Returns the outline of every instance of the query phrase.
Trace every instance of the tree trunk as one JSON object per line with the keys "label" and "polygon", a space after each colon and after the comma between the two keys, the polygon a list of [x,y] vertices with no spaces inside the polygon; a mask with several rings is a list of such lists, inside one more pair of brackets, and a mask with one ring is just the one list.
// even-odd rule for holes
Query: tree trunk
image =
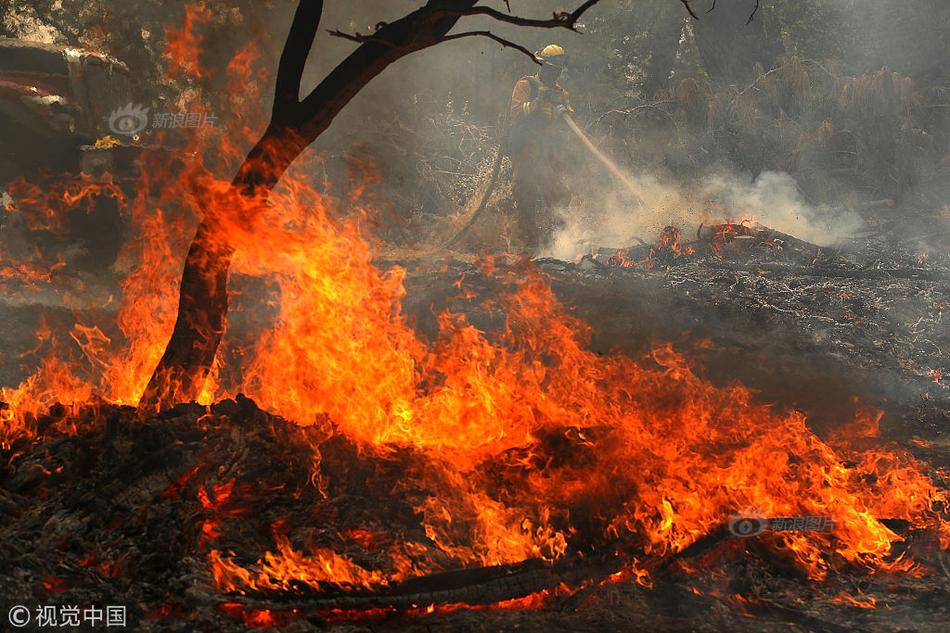
{"label": "tree trunk", "polygon": [[[257,197],[272,190],[288,167],[332,122],[336,116],[362,88],[392,63],[409,54],[441,42],[462,16],[451,12],[471,8],[478,0],[432,0],[421,8],[398,20],[382,26],[341,63],[303,100],[299,102],[299,82],[322,11],[322,2],[303,0],[298,7],[278,69],[275,101],[271,124],[240,166],[232,184],[232,194]],[[146,413],[196,399],[203,387],[224,332],[228,306],[227,287],[229,269],[234,250],[214,215],[222,211],[207,206],[186,259],[181,283],[178,314],[172,337],[139,403],[140,410]]]}
{"label": "tree trunk", "polygon": [[[228,273],[234,251],[225,233],[220,230],[216,214],[222,210],[206,208],[188,252],[181,281],[178,313],[172,336],[159,363],[154,372],[140,402],[141,410],[151,412],[180,402],[193,400],[200,393],[208,374],[225,329],[228,306]],[[305,148],[289,134],[270,127],[244,160],[231,184],[231,194],[253,196],[262,190],[270,192],[293,161]],[[266,152],[265,147],[279,147],[284,151]]]}

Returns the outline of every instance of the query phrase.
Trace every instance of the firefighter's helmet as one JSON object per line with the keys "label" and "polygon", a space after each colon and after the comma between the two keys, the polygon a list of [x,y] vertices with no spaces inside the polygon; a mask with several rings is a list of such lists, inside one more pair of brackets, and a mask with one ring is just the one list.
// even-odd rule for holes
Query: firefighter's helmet
{"label": "firefighter's helmet", "polygon": [[563,47],[556,44],[549,44],[534,54],[542,63],[562,68],[566,66],[568,62],[568,57]]}

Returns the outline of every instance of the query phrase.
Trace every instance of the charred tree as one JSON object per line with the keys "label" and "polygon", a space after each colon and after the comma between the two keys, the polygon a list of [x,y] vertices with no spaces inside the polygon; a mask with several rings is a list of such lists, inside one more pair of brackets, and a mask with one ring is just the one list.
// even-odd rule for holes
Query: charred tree
{"label": "charred tree", "polygon": [[[224,201],[252,215],[255,201],[259,203],[274,188],[288,167],[328,126],[357,93],[388,66],[407,55],[447,41],[469,37],[486,37],[534,58],[528,50],[485,29],[449,34],[462,17],[483,16],[519,27],[574,29],[579,18],[600,0],[587,0],[572,12],[555,13],[551,19],[528,19],[477,5],[478,0],[431,0],[415,11],[395,21],[379,24],[371,35],[330,33],[359,43],[359,47],[325,77],[311,93],[300,100],[300,81],[323,11],[323,0],[300,0],[278,66],[275,95],[270,124],[239,167]],[[223,228],[222,204],[204,205],[202,218],[188,253],[181,281],[178,313],[173,333],[140,401],[141,411],[151,411],[194,399],[204,384],[224,332],[228,307],[227,284],[229,267],[235,250]],[[228,221],[241,221],[231,216]]]}

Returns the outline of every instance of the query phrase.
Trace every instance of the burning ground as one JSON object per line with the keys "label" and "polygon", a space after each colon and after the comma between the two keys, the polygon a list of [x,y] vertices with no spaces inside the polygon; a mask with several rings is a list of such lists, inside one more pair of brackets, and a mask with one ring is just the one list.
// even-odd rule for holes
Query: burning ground
{"label": "burning ground", "polygon": [[[882,243],[843,250],[820,249],[783,234],[723,224],[708,239],[683,244],[667,231],[655,246],[605,252],[575,263],[506,259],[403,262],[406,276],[394,287],[414,328],[394,331],[423,346],[413,387],[385,416],[366,408],[378,381],[336,399],[321,393],[323,412],[301,427],[242,395],[210,406],[182,405],[158,416],[99,401],[18,415],[23,427],[4,447],[3,595],[34,603],[129,603],[140,630],[241,630],[247,626],[307,630],[327,626],[409,631],[436,624],[463,629],[603,630],[609,628],[788,630],[938,630],[947,617],[946,388],[939,369],[948,343],[943,322],[948,290],[946,261],[923,260]],[[770,532],[746,539],[727,530],[734,513],[761,517],[829,516],[833,531]],[[303,381],[336,362],[355,362],[325,346],[281,393],[309,396]],[[245,387],[260,404],[274,397]]]}

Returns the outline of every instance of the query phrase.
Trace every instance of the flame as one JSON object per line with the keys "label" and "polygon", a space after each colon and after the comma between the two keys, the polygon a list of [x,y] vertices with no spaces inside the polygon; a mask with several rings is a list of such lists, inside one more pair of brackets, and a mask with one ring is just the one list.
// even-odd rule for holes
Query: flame
{"label": "flame", "polygon": [[[16,388],[0,387],[0,400],[10,405],[8,425],[0,430],[0,438],[32,433],[28,419],[41,414],[54,402],[79,403],[89,399],[94,394],[112,403],[136,405],[170,335],[176,314],[180,264],[191,227],[187,218],[168,218],[161,207],[174,205],[176,194],[170,187],[161,188],[161,197],[149,197],[153,182],[149,175],[158,165],[143,166],[138,193],[128,206],[120,192],[94,184],[75,190],[71,195],[57,192],[30,199],[30,205],[18,204],[18,208],[32,208],[40,199],[50,210],[32,216],[43,218],[42,229],[58,227],[62,217],[81,202],[86,203],[104,190],[121,200],[131,222],[134,237],[125,244],[119,254],[117,267],[129,269],[121,283],[122,302],[115,319],[105,318],[98,322],[76,323],[67,338],[38,334],[36,339],[49,341],[46,357],[35,372]],[[27,274],[19,277],[22,284],[35,278]],[[104,333],[117,327],[120,338]],[[64,295],[64,302],[69,303],[70,295]]]}
{"label": "flame", "polygon": [[200,62],[201,45],[204,39],[198,31],[201,27],[209,23],[213,17],[212,11],[202,2],[184,5],[185,15],[181,28],[166,28],[165,35],[166,40],[165,55],[168,62],[167,69],[167,77],[175,78],[187,75],[199,78],[203,75],[203,68]]}
{"label": "flame", "polygon": [[[182,197],[217,223],[220,242],[236,250],[232,273],[266,279],[277,286],[279,315],[254,345],[235,356],[245,359],[236,378],[219,371],[202,391],[203,403],[244,391],[264,408],[302,425],[322,424],[352,440],[369,457],[407,448],[424,457],[431,468],[405,474],[405,488],[429,491],[416,508],[428,542],[387,545],[388,567],[377,569],[331,549],[297,546],[276,528],[273,548],[248,567],[237,563],[235,554],[215,547],[223,522],[240,514],[232,484],[202,489],[199,499],[208,517],[199,530],[216,586],[227,593],[259,589],[290,591],[299,584],[371,588],[451,567],[510,564],[534,557],[554,561],[571,552],[614,551],[627,565],[619,576],[650,585],[646,562],[674,555],[725,523],[738,509],[755,507],[766,516],[823,516],[834,521],[835,532],[766,533],[759,537],[769,548],[785,553],[815,581],[842,565],[870,572],[919,573],[919,566],[895,547],[903,539],[881,521],[900,518],[950,544],[950,529],[941,514],[948,497],[930,478],[927,467],[903,449],[880,441],[867,412],[860,412],[851,430],[823,439],[810,430],[803,414],[762,405],[743,385],[716,386],[700,377],[687,356],[665,343],[640,359],[590,350],[591,329],[562,306],[544,276],[528,263],[512,266],[484,259],[480,274],[499,288],[477,308],[505,318],[498,332],[479,329],[463,314],[447,312],[438,316],[439,333],[432,342],[419,337],[401,310],[406,270],[376,267],[366,227],[371,213],[360,190],[348,200],[334,200],[314,186],[305,156],[267,198],[242,196],[198,160],[164,183],[162,165],[150,165],[128,210],[135,236],[121,253],[122,301],[115,323],[79,323],[68,337],[54,337],[44,325],[36,336],[50,351],[36,372],[18,387],[1,389],[0,440],[6,448],[17,438],[36,436],[35,418],[56,402],[83,403],[96,396],[115,403],[136,404],[174,326],[181,263],[197,217],[177,208]],[[258,122],[244,105],[261,101],[251,87],[262,84],[255,68],[256,48],[249,44],[228,66],[229,99],[243,108],[224,128],[188,141],[199,155],[219,166],[244,154]],[[183,30],[168,35],[173,71],[199,75],[197,23],[211,18],[202,4],[189,10]],[[45,200],[38,222],[52,222],[61,209],[87,199],[78,193]],[[678,231],[669,228],[662,247],[681,254]],[[713,243],[725,243],[742,225],[728,225]],[[477,295],[462,277],[457,288],[472,302]],[[263,612],[248,615],[254,624],[267,625],[271,616]],[[538,604],[538,595],[499,608]],[[352,544],[367,542],[353,533]]]}
{"label": "flame", "polygon": [[877,598],[867,595],[858,590],[854,596],[845,591],[842,591],[834,597],[834,602],[844,605],[865,609],[873,609],[877,608]]}
{"label": "flame", "polygon": [[328,549],[321,549],[310,555],[305,555],[295,550],[285,536],[278,535],[276,539],[278,549],[277,553],[268,552],[262,560],[258,561],[259,570],[255,575],[236,564],[228,557],[217,550],[210,550],[209,557],[216,586],[224,592],[235,591],[242,593],[247,589],[270,589],[292,591],[295,585],[308,585],[318,589],[321,584],[331,584],[351,588],[380,588],[388,582],[382,573],[367,570]]}
{"label": "flame", "polygon": [[282,627],[286,626],[299,615],[296,609],[281,612],[270,610],[249,608],[239,603],[231,602],[226,602],[218,605],[218,609],[223,613],[241,621],[248,629]]}
{"label": "flame", "polygon": [[[587,540],[635,540],[652,557],[677,553],[722,523],[737,508],[757,506],[769,516],[829,516],[838,527],[834,534],[800,533],[771,537],[773,547],[787,551],[815,580],[827,576],[833,555],[865,569],[911,570],[906,561],[893,560],[893,544],[902,539],[879,520],[899,517],[921,525],[936,524],[935,508],[946,501],[913,458],[896,447],[863,453],[822,440],[809,430],[803,415],[758,405],[746,387],[714,387],[692,372],[687,359],[667,344],[640,362],[621,356],[603,357],[586,349],[590,330],[561,307],[543,277],[529,267],[504,272],[500,281],[510,289],[486,305],[507,315],[507,328],[494,339],[458,314],[441,314],[439,337],[432,345],[416,337],[400,311],[404,270],[378,271],[356,224],[344,220],[339,230],[312,192],[307,195],[319,223],[301,218],[305,191],[301,181],[271,199],[294,230],[267,221],[254,228],[254,240],[241,242],[242,271],[271,271],[281,287],[281,312],[277,325],[258,342],[242,389],[266,408],[303,424],[313,424],[318,413],[327,413],[339,431],[373,452],[409,445],[440,464],[436,473],[419,475],[423,485],[439,491],[419,507],[429,540],[460,564],[497,565],[535,557],[555,559]],[[479,473],[486,463],[499,461],[518,471],[516,481],[500,496]],[[583,508],[596,511],[595,534],[582,534]],[[547,453],[548,443],[566,444],[568,456]]]}
{"label": "flame", "polygon": [[[143,155],[134,193],[130,196],[107,175],[97,180],[86,174],[69,176],[45,189],[21,179],[7,186],[16,205],[8,211],[17,215],[28,230],[64,234],[66,215],[77,210],[91,211],[99,197],[114,198],[131,225],[131,238],[124,244],[115,267],[122,275],[120,304],[116,318],[105,317],[93,322],[84,314],[69,337],[56,337],[47,348],[38,368],[17,387],[0,386],[0,401],[8,406],[0,412],[0,442],[6,443],[13,437],[35,437],[35,419],[55,402],[78,403],[89,399],[93,393],[111,403],[136,405],[168,341],[176,319],[181,266],[194,232],[202,197],[227,186],[208,171],[203,160],[188,161],[182,169],[172,153]],[[188,136],[180,155],[202,157],[210,163],[226,165],[244,154],[256,131],[249,120],[237,115],[220,127],[203,129]],[[200,73],[198,62],[201,39],[195,31],[214,16],[203,4],[188,5],[182,30],[168,29],[169,76],[182,72]],[[266,86],[266,78],[252,77],[257,45],[251,41],[236,55],[227,68],[228,97],[237,111],[260,96],[254,81]],[[61,259],[53,264],[38,256],[36,261],[9,261],[0,252],[0,281],[10,280],[29,290],[61,280],[53,274],[67,265]],[[71,285],[57,283],[67,304],[71,299],[67,291],[82,292],[82,285],[75,282]],[[201,399],[210,403],[216,388],[212,377]],[[181,103],[183,107],[199,109],[195,103]]]}

